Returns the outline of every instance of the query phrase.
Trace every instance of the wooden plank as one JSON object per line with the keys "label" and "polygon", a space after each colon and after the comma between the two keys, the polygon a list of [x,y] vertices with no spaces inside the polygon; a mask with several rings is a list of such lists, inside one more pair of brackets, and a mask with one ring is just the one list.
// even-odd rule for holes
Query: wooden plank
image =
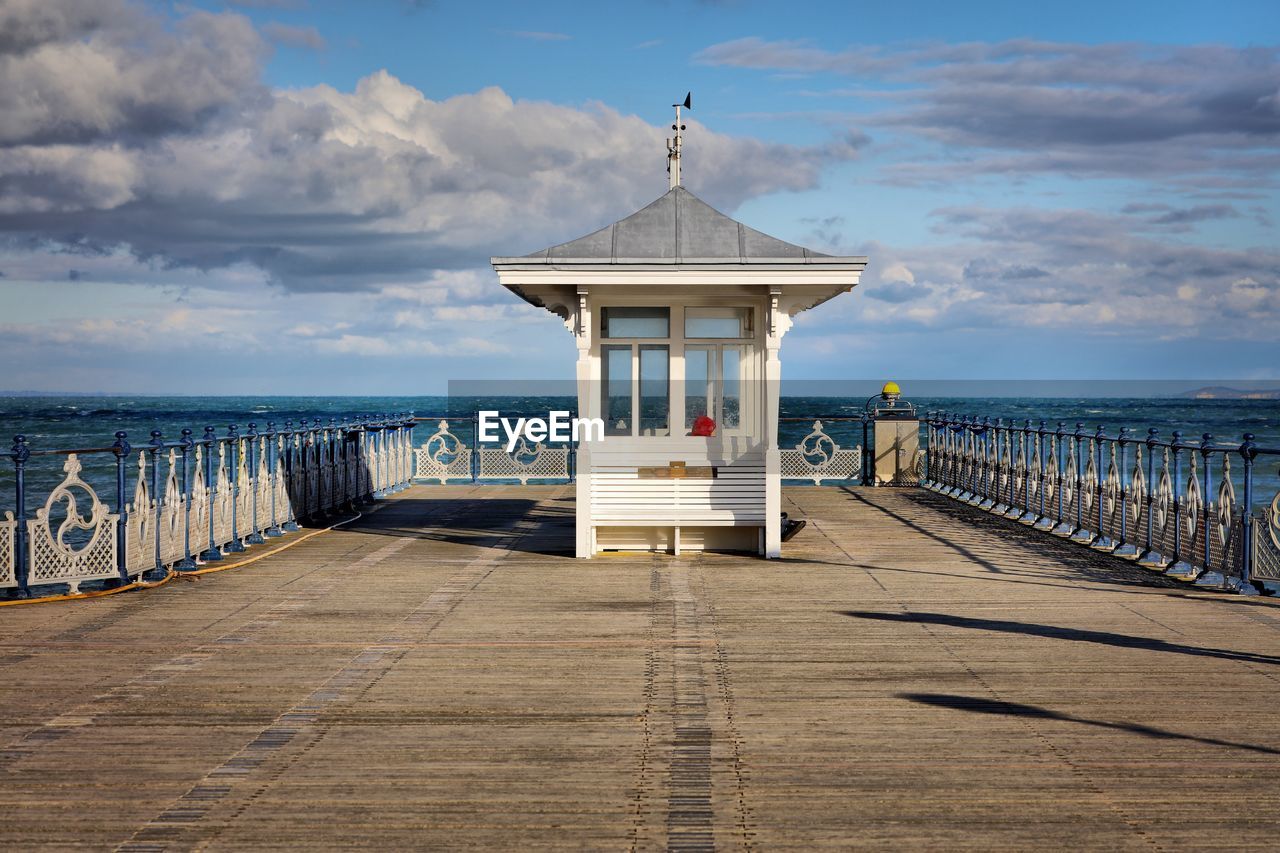
{"label": "wooden plank", "polygon": [[[775,562],[724,554],[612,554],[573,560],[573,486],[417,486],[385,501],[377,512],[248,566],[144,593],[0,610],[0,765],[6,773],[0,841],[5,848],[264,849],[272,847],[746,849],[840,847],[930,848],[1271,848],[1280,835],[1280,712],[1274,687],[1280,668],[1280,610],[1275,601],[1209,595],[918,489],[786,488],[782,508],[810,523]],[[694,548],[705,535],[682,519],[682,546]]]}

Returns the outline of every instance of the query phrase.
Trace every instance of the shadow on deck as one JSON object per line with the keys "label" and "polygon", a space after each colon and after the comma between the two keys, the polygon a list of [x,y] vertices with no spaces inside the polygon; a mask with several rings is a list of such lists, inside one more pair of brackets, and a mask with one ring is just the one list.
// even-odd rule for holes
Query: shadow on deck
{"label": "shadow on deck", "polygon": [[5,848],[227,849],[472,848],[746,849],[872,846],[893,849],[1153,849],[1273,847],[1280,832],[1279,608],[1274,600],[1213,596],[917,489],[785,488],[784,510],[811,523],[776,562],[723,554],[626,554],[574,560],[572,487],[446,486],[409,488],[353,522],[231,571],[134,595],[11,609],[0,618],[0,771],[6,774],[0,842]]}

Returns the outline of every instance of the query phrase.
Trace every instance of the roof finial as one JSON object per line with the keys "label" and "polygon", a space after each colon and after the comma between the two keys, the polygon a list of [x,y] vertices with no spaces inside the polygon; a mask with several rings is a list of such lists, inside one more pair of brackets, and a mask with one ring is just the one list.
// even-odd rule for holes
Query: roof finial
{"label": "roof finial", "polygon": [[672,104],[676,112],[676,118],[672,128],[675,133],[674,138],[667,139],[668,157],[668,169],[670,180],[670,189],[681,185],[681,166],[680,162],[682,143],[682,137],[685,126],[681,120],[681,108],[691,109],[691,91],[682,103]]}

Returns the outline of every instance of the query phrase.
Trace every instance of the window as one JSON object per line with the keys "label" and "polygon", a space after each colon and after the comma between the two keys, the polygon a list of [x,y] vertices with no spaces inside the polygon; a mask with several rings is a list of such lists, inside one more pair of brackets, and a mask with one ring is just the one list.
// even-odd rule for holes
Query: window
{"label": "window", "polygon": [[[702,306],[672,308],[668,306],[601,306],[598,312],[601,380],[600,405],[607,436],[665,436],[690,434],[694,420],[704,415],[716,422],[716,434],[741,433],[755,422],[755,382],[759,369],[756,342],[759,306]],[[683,376],[672,369],[672,350],[682,354]]]}
{"label": "window", "polygon": [[669,350],[667,345],[639,345],[639,422],[641,435],[669,435]]}
{"label": "window", "polygon": [[602,345],[602,407],[607,435],[670,435],[670,349],[667,343],[648,343],[643,341],[670,338],[670,307],[605,307],[601,309],[601,337],[612,342]]}
{"label": "window", "polygon": [[685,347],[685,429],[691,429],[696,418],[706,414],[717,423],[717,432],[741,428],[743,370],[746,362],[746,347],[740,345],[692,344]]}
{"label": "window", "polygon": [[750,338],[754,336],[752,321],[752,309],[748,307],[690,307],[685,309],[685,323],[684,336],[688,339],[701,339]]}
{"label": "window", "polygon": [[604,307],[601,312],[601,337],[606,339],[627,338],[664,339],[670,337],[670,309],[666,307]]}
{"label": "window", "polygon": [[611,345],[603,347],[603,379],[602,383],[603,397],[603,407],[606,435],[630,435],[632,431],[632,347],[628,345]]}

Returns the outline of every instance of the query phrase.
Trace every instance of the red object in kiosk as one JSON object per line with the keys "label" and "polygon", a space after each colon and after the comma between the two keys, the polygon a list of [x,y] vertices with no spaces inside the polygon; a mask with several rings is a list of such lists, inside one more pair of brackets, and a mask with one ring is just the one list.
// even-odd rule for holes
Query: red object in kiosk
{"label": "red object in kiosk", "polygon": [[713,436],[716,428],[716,424],[714,420],[704,414],[694,419],[691,431],[691,436],[699,436],[708,437]]}

